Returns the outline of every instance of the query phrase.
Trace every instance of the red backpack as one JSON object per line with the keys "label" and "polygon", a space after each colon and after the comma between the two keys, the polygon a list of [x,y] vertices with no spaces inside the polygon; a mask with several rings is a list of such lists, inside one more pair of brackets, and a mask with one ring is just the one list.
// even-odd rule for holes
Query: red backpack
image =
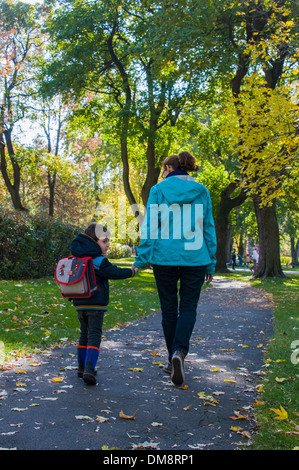
{"label": "red backpack", "polygon": [[56,266],[55,273],[55,279],[59,285],[62,296],[66,298],[91,298],[99,289],[96,282],[96,278],[92,258],[88,257],[78,258],[79,257],[70,256],[70,257],[59,260]]}

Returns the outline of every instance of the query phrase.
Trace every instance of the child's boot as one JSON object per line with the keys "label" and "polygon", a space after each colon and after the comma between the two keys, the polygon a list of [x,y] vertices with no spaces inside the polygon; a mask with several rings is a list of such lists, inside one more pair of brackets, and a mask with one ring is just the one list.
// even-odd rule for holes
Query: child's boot
{"label": "child's boot", "polygon": [[96,373],[95,368],[99,354],[99,349],[97,348],[98,347],[88,346],[86,351],[85,366],[83,375],[83,379],[87,385],[88,384],[92,385],[96,384]]}
{"label": "child's boot", "polygon": [[85,365],[86,353],[87,346],[78,345],[77,348],[78,369],[77,372],[78,377],[82,378],[83,376],[84,369]]}

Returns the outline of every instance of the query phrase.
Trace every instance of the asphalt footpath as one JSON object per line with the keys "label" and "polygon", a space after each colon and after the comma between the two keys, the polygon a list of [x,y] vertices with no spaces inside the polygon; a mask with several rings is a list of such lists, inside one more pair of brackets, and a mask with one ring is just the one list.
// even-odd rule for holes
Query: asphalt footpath
{"label": "asphalt footpath", "polygon": [[[244,282],[216,277],[212,286],[203,291],[198,306],[198,317],[191,341],[190,350],[185,362],[185,383],[179,387],[174,385],[162,369],[167,363],[167,355],[161,325],[161,314],[157,312],[138,321],[106,331],[102,341],[96,386],[87,385],[76,375],[76,344],[65,344],[25,358],[17,358],[6,364],[0,372],[0,450],[82,450],[101,451],[98,463],[135,466],[134,460],[123,460],[132,455],[144,459],[147,454],[160,461],[146,462],[150,464],[193,463],[202,450],[248,450],[253,437],[257,431],[254,419],[254,405],[265,368],[265,350],[273,332],[271,299],[259,289],[254,289]],[[136,449],[149,452],[135,453]],[[174,458],[186,460],[174,462]]]}

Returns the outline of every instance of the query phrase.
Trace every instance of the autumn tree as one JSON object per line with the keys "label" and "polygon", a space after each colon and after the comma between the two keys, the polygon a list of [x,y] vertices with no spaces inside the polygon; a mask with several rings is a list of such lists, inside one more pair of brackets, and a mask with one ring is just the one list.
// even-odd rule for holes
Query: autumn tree
{"label": "autumn tree", "polygon": [[243,189],[253,200],[258,227],[260,248],[260,257],[259,268],[255,275],[260,277],[273,276],[282,276],[279,252],[279,233],[275,207],[277,198],[281,196],[293,180],[291,172],[296,163],[298,130],[297,107],[298,100],[292,103],[294,92],[294,82],[298,76],[298,33],[297,29],[298,5],[295,0],[247,0],[243,1],[217,0],[202,3],[195,0],[186,2],[179,0],[175,2],[163,2],[162,20],[168,32],[167,39],[169,46],[177,50],[178,56],[183,54],[194,70],[203,69],[206,80],[201,83],[201,88],[225,93],[229,87],[234,103],[233,115],[228,111],[233,109],[231,105],[223,107],[223,112],[227,117],[223,138],[229,137],[232,143],[231,151],[236,153],[242,168],[241,177]]}
{"label": "autumn tree", "polygon": [[[292,169],[296,164],[296,156],[298,149],[297,103],[292,102],[292,82],[297,72],[298,56],[296,50],[297,40],[295,22],[297,7],[294,2],[272,0],[274,1],[247,1],[227,9],[222,26],[226,25],[231,44],[238,55],[237,69],[231,81],[231,89],[234,100],[238,125],[234,130],[238,140],[236,144],[242,169],[243,183],[253,200],[258,227],[260,255],[258,267],[255,273],[255,277],[284,276],[280,265],[279,234],[276,212],[276,199],[284,194],[292,179]],[[239,32],[243,30],[242,41]],[[240,20],[236,21],[237,16]]]}
{"label": "autumn tree", "polygon": [[[62,103],[61,96],[57,95],[50,100],[38,96],[37,92],[32,89],[32,93],[33,97],[30,110],[30,116],[33,123],[42,130],[42,135],[37,135],[36,142],[40,148],[45,150],[46,158],[47,162],[46,166],[47,176],[47,181],[49,193],[49,206],[48,213],[50,217],[54,216],[54,204],[57,176],[59,172],[66,179],[66,173],[65,168],[67,164],[64,159],[66,155],[65,140],[65,128],[69,110],[68,106]],[[38,80],[35,85],[38,86]]]}
{"label": "autumn tree", "polygon": [[39,18],[42,10],[26,3],[3,0],[0,6],[0,74],[1,92],[0,115],[0,148],[1,158],[0,167],[3,178],[10,195],[14,208],[18,210],[26,210],[21,201],[20,194],[21,172],[20,159],[16,156],[13,143],[13,131],[16,124],[24,117],[26,110],[26,86],[32,77],[34,59],[39,53],[41,45]]}

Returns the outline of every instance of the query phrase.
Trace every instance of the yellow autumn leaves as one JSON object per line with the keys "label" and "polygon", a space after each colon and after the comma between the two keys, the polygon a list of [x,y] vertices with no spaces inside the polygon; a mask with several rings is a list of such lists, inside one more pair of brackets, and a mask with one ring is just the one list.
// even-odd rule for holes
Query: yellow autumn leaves
{"label": "yellow autumn leaves", "polygon": [[278,415],[274,418],[278,420],[283,420],[288,419],[288,414],[286,410],[280,405],[280,409],[271,408],[271,411],[273,411]]}

